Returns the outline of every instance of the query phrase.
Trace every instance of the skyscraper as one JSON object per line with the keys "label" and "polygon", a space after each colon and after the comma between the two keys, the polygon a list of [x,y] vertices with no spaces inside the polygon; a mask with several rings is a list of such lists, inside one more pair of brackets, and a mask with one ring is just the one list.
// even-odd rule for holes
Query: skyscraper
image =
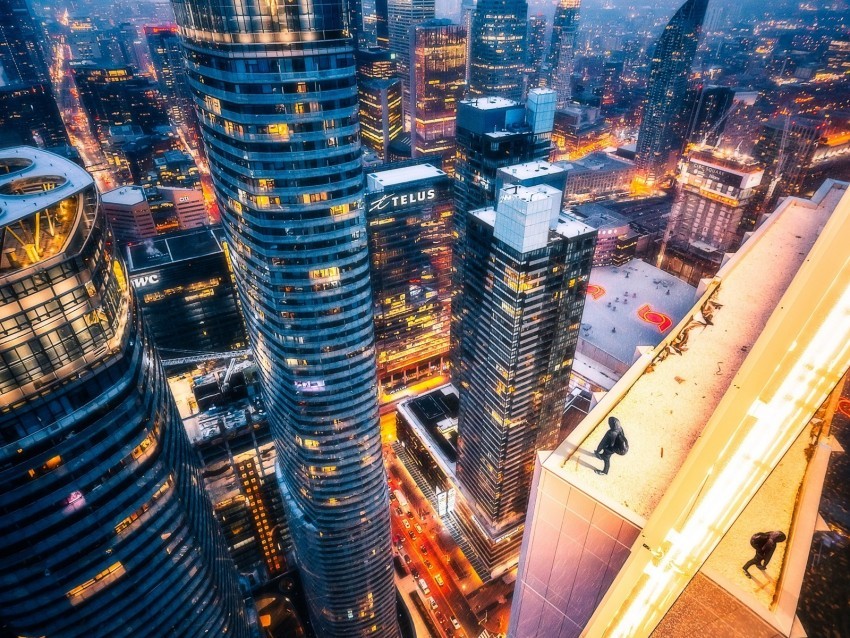
{"label": "skyscraper", "polygon": [[411,128],[410,80],[411,28],[415,25],[435,17],[435,0],[388,0],[388,18],[389,48],[396,56],[398,78],[402,79],[403,89],[403,104],[406,130]]}
{"label": "skyscraper", "polygon": [[472,29],[470,33],[469,91],[472,96],[496,96],[514,100],[522,100],[526,54],[528,5],[526,0],[478,0],[472,16]]}
{"label": "skyscraper", "polygon": [[411,143],[413,157],[439,155],[443,158],[442,169],[453,175],[455,148],[455,129],[457,108],[465,90],[466,46],[466,32],[462,27],[444,19],[433,19],[412,27],[411,48],[411,86],[412,135]]}
{"label": "skyscraper", "polygon": [[[501,190],[497,205],[468,213],[461,303],[467,311],[464,372],[459,384],[460,404],[457,474],[463,496],[459,501],[459,519],[478,555],[491,570],[511,567],[518,555],[535,451],[556,446],[583,309],[585,284],[591,268],[596,230],[572,218],[560,218],[562,192],[546,184],[534,186],[508,185]],[[534,166],[524,165],[530,177],[535,178]]]}
{"label": "skyscraper", "polygon": [[676,197],[663,239],[657,266],[696,286],[702,278],[711,277],[719,270],[724,254],[738,249],[745,233],[755,227],[754,210],[764,170],[750,158],[727,156],[711,149],[702,149],[690,153],[678,178]]}
{"label": "skyscraper", "polygon": [[273,5],[257,5],[258,18],[249,22],[234,14],[210,14],[201,0],[173,0],[175,12],[187,52],[187,72],[197,106],[238,287],[278,449],[281,480],[295,552],[316,633],[324,637],[397,636],[387,488],[382,459],[376,395],[376,371],[360,145],[354,46],[341,2],[287,6],[286,14]]}
{"label": "skyscraper", "polygon": [[686,0],[669,22],[655,44],[651,62],[648,94],[637,142],[636,160],[639,176],[650,185],[663,180],[673,174],[678,157],[682,150],[687,126],[687,96],[690,71],[697,47],[708,0]]}
{"label": "skyscraper", "polygon": [[0,435],[4,439],[0,521],[4,579],[0,587],[0,630],[4,635],[119,636],[230,636],[246,638],[250,635],[236,576],[203,486],[198,462],[183,429],[161,367],[132,296],[127,271],[118,257],[91,176],[71,161],[25,146],[0,152],[0,206],[3,210],[0,273],[0,311],[5,318],[0,371]]}
{"label": "skyscraper", "polygon": [[559,0],[555,12],[550,43],[546,63],[549,85],[558,94],[558,107],[564,106],[572,98],[571,79],[574,61],[576,36],[578,31],[580,6],[581,0]]}
{"label": "skyscraper", "polygon": [[388,157],[388,148],[391,142],[403,132],[402,94],[401,81],[397,79],[362,79],[358,83],[360,125],[363,145],[373,150],[380,159],[386,161]]}
{"label": "skyscraper", "polygon": [[525,71],[528,77],[528,88],[534,88],[540,86],[540,72],[546,50],[546,37],[547,23],[546,16],[542,14],[529,16],[528,23],[528,39],[526,65]]}
{"label": "skyscraper", "polygon": [[38,27],[25,0],[0,0],[0,130],[0,146],[16,144],[31,144],[43,147],[67,145],[67,134],[52,92],[50,77],[41,47]]}

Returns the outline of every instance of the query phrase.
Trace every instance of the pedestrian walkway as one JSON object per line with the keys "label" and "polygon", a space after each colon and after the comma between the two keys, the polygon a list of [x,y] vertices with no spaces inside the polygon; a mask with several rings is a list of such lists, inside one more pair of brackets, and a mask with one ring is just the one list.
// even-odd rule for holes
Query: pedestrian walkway
{"label": "pedestrian walkway", "polygon": [[[449,532],[452,538],[469,562],[483,583],[487,583],[491,578],[489,571],[463,533],[454,514],[450,513],[446,516],[440,517],[442,524]],[[436,494],[420,471],[417,465],[410,457],[405,448],[398,442],[394,442],[391,447],[422,493],[432,505],[436,511],[438,506]]]}

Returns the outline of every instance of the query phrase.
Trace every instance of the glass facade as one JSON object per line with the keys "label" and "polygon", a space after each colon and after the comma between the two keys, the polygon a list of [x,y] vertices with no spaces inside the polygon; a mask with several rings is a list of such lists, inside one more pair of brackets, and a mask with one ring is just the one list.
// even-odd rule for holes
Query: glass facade
{"label": "glass facade", "polygon": [[522,100],[527,42],[527,23],[528,5],[525,0],[478,0],[471,18],[469,77],[470,94],[474,96],[486,96],[493,95],[514,100]]}
{"label": "glass facade", "polygon": [[395,54],[398,76],[403,82],[403,104],[405,119],[405,128],[409,130],[412,106],[410,100],[411,42],[411,27],[435,17],[435,0],[387,0],[388,10],[388,23],[389,45],[390,51]]}
{"label": "glass facade", "polygon": [[651,60],[648,94],[637,142],[636,161],[639,176],[650,185],[663,180],[675,173],[675,167],[684,144],[687,126],[688,105],[687,99],[690,70],[696,52],[703,20],[705,16],[708,0],[687,0],[679,9],[667,25],[655,44]]}
{"label": "glass facade", "polygon": [[0,612],[4,629],[16,635],[88,636],[249,636],[248,626],[234,570],[202,484],[198,465],[167,389],[164,375],[137,313],[124,266],[115,254],[115,243],[105,221],[91,177],[74,164],[54,155],[21,147],[4,151],[0,168],[0,198],[6,211],[0,279],[0,439],[0,535],[3,545],[4,580],[0,585]]}
{"label": "glass facade", "polygon": [[379,381],[383,392],[388,392],[409,381],[441,373],[449,347],[451,295],[451,227],[454,205],[450,178],[441,170],[429,164],[423,163],[402,168],[392,168],[368,175],[367,208],[368,232],[371,259]]}
{"label": "glass facade", "polygon": [[466,310],[464,349],[466,358],[459,384],[460,402],[457,474],[466,501],[459,518],[477,552],[490,568],[517,556],[536,450],[555,448],[576,346],[596,237],[595,229],[573,220],[559,220],[562,192],[546,184],[532,187],[507,186],[502,189],[497,209],[488,208],[468,213],[465,270],[461,302]]}
{"label": "glass facade", "polygon": [[555,11],[550,44],[546,61],[548,73],[548,85],[558,94],[558,107],[563,107],[569,102],[572,96],[571,81],[574,61],[576,38],[579,26],[579,15],[581,0],[559,0]]}
{"label": "glass facade", "polygon": [[286,5],[174,0],[173,5],[187,53],[187,76],[193,92],[240,295],[278,449],[281,483],[295,551],[316,634],[326,637],[397,636],[388,500],[378,421],[376,367],[360,141],[354,47],[343,2],[318,0]]}
{"label": "glass facade", "polygon": [[412,28],[411,102],[412,106],[412,151],[414,158],[437,154],[443,158],[442,167],[450,176],[453,172],[455,149],[455,128],[457,108],[465,90],[466,50],[466,32],[464,28],[447,20],[430,20]]}

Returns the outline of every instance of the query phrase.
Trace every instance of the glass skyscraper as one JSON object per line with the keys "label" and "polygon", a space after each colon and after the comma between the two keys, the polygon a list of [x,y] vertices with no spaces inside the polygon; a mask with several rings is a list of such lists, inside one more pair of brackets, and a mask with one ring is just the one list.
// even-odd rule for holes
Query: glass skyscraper
{"label": "glass skyscraper", "polygon": [[241,298],[279,454],[280,478],[297,560],[316,632],[324,638],[398,635],[393,577],[387,484],[383,466],[377,406],[375,352],[365,217],[354,47],[343,2],[252,5],[250,16],[231,3],[211,12],[201,0],[173,0],[175,12],[187,52],[187,75],[194,95]]}
{"label": "glass skyscraper", "polygon": [[579,14],[581,0],[559,0],[554,17],[550,46],[546,61],[549,78],[549,85],[558,95],[558,106],[563,107],[572,98],[571,81],[574,59],[576,37],[579,25]]}
{"label": "glass skyscraper", "polygon": [[647,100],[637,142],[636,160],[639,176],[651,185],[673,174],[679,154],[682,150],[686,133],[688,105],[687,96],[690,71],[697,48],[702,24],[709,0],[687,0],[677,11],[656,42],[651,61]]}
{"label": "glass skyscraper", "polygon": [[56,155],[24,146],[0,151],[0,206],[3,210],[0,270],[0,441],[0,532],[3,574],[0,584],[0,635],[55,636],[86,638],[94,636],[228,636],[246,638],[250,635],[236,575],[204,489],[196,455],[192,451],[148,335],[144,331],[124,265],[120,261],[91,176],[75,164]]}
{"label": "glass skyscraper", "polygon": [[478,0],[472,15],[469,72],[470,94],[474,96],[494,96],[521,101],[523,94],[523,81],[526,57],[528,3],[524,0]]}

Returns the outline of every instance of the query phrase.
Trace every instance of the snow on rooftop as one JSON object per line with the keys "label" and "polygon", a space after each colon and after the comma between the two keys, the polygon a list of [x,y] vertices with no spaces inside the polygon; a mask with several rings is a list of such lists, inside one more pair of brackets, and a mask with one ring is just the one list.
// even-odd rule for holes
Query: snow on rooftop
{"label": "snow on rooftop", "polygon": [[536,177],[543,175],[552,175],[559,174],[564,172],[564,167],[544,161],[532,161],[513,165],[499,169],[499,172],[507,174],[518,180],[523,180]]}
{"label": "snow on rooftop", "polygon": [[560,235],[566,238],[573,238],[582,235],[594,232],[595,229],[572,215],[561,213],[555,230]]}
{"label": "snow on rooftop", "polygon": [[605,266],[592,268],[582,319],[580,339],[629,366],[635,359],[636,348],[643,346],[655,347],[679,322],[692,308],[696,300],[696,288],[643,261],[633,260],[622,266]]}
{"label": "snow on rooftop", "polygon": [[369,173],[369,190],[372,192],[379,191],[386,187],[393,186],[447,175],[444,171],[430,164],[417,164],[415,165]]}
{"label": "snow on rooftop", "polygon": [[[827,182],[813,201],[789,198],[722,268],[716,279],[719,283],[711,301],[713,312],[709,326],[702,323],[699,303],[669,335],[663,346],[689,328],[685,350],[661,358],[661,347],[633,367],[555,452],[545,460],[545,467],[617,511],[631,512],[636,521],[649,517],[677,473],[789,285],[807,257],[820,232],[848,187],[843,183]],[[610,474],[601,477],[591,470],[602,465],[592,454],[606,430],[608,415],[619,417],[631,447],[626,456],[612,456]]]}
{"label": "snow on rooftop", "polygon": [[106,192],[101,195],[101,201],[106,204],[112,204],[126,206],[133,206],[146,200],[144,190],[141,186],[124,186],[113,190]]}
{"label": "snow on rooftop", "polygon": [[473,98],[471,99],[463,100],[462,103],[471,105],[482,110],[488,110],[515,106],[519,106],[518,102],[506,98],[495,96],[491,96],[489,97]]}

